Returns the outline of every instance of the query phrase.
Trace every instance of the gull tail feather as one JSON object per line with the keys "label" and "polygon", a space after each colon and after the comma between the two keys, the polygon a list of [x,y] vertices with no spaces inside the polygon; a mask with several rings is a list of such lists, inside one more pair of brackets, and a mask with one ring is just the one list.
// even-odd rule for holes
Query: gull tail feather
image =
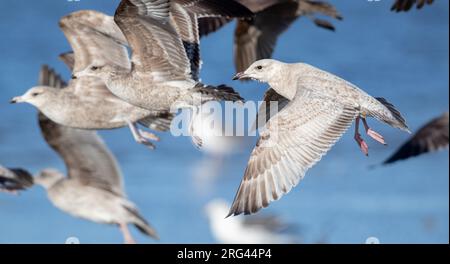
{"label": "gull tail feather", "polygon": [[10,169],[10,171],[14,173],[16,176],[16,178],[12,179],[8,177],[4,177],[0,176],[0,190],[5,189],[3,190],[12,191],[20,191],[25,190],[33,186],[34,184],[33,177],[27,171],[20,169]]}
{"label": "gull tail feather", "polygon": [[204,103],[210,101],[227,101],[240,102],[244,102],[244,98],[241,97],[238,92],[237,92],[232,88],[228,86],[224,85],[216,86],[218,87],[200,85],[193,89],[195,93],[200,95],[201,103]]}
{"label": "gull tail feather", "polygon": [[385,98],[380,97],[374,98],[379,102],[381,107],[376,107],[375,111],[371,110],[369,110],[368,114],[383,122],[387,123],[389,125],[407,132],[410,133],[412,132],[409,129],[405,119],[400,112],[392,103],[388,102]]}
{"label": "gull tail feather", "polygon": [[151,227],[149,223],[143,218],[137,210],[136,208],[129,206],[124,205],[125,209],[133,216],[133,220],[131,222],[139,231],[155,239],[159,240],[159,237],[155,229]]}

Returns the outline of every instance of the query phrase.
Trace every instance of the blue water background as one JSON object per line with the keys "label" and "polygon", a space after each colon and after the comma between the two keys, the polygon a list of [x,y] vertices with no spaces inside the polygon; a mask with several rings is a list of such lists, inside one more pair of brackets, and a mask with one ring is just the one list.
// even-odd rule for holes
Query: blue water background
{"label": "blue water background", "polygon": [[[392,166],[370,169],[371,165],[380,163],[408,138],[407,134],[371,120],[373,127],[385,136],[389,144],[386,148],[369,139],[370,157],[366,158],[359,151],[349,131],[320,163],[308,172],[304,180],[289,194],[263,212],[277,214],[300,227],[303,242],[362,243],[369,237],[375,236],[383,243],[449,243],[449,152],[445,151],[431,154]],[[334,22],[337,29],[335,33],[317,28],[306,18],[300,19],[280,38],[273,57],[290,62],[303,61],[332,72],[356,84],[371,94],[388,98],[403,112],[412,130],[416,130],[425,122],[448,109],[449,67],[449,1],[438,1],[420,11],[398,14],[388,11],[392,1],[385,0],[377,2],[359,1],[332,1],[345,18],[342,22]],[[23,167],[35,172],[47,166],[65,170],[63,163],[45,144],[38,129],[35,109],[27,105],[8,105],[9,99],[24,92],[36,83],[41,64],[49,64],[68,78],[70,74],[56,56],[70,48],[57,24],[59,18],[73,11],[84,9],[96,9],[112,15],[119,1],[86,0],[71,2],[60,0],[5,0],[0,2],[0,123],[0,165]],[[134,143],[127,129],[100,132],[122,165],[128,196],[138,205],[142,213],[159,232],[162,243],[214,243],[203,208],[211,198],[222,197],[231,201],[240,182],[252,145],[248,145],[242,153],[227,157],[220,177],[207,186],[207,190],[199,191],[194,174],[206,156],[194,149],[188,138],[174,138],[167,134],[162,134],[158,149],[152,152]],[[122,243],[122,236],[115,227],[97,224],[74,218],[59,211],[50,204],[42,188],[34,188],[17,197],[0,194],[0,243],[63,243],[67,237],[76,236],[84,243]],[[234,23],[203,40],[201,48],[203,61],[202,80],[209,84],[225,83],[233,86],[248,100],[260,100],[266,86],[255,82],[243,84],[231,81],[234,71],[232,59]],[[133,234],[140,243],[155,243],[133,229]]]}

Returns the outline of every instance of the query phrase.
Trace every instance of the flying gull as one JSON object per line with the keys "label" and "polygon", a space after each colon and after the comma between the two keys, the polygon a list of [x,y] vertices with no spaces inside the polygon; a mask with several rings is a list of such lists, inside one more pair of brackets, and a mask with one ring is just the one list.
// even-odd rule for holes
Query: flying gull
{"label": "flying gull", "polygon": [[[67,169],[67,178],[59,171],[52,169],[46,169],[38,173],[34,178],[34,183],[42,186],[46,189],[50,201],[59,209],[76,217],[99,223],[118,225],[124,237],[126,243],[135,243],[128,229],[127,224],[133,224],[143,233],[154,238],[158,238],[156,232],[139,213],[137,207],[127,199],[124,189],[122,176],[118,165],[113,155],[95,131],[75,129],[57,124],[39,112],[39,123],[42,134],[48,145],[63,159]],[[51,86],[52,76],[44,76],[42,85]],[[47,75],[49,71],[43,71],[42,75]]]}
{"label": "flying gull", "polygon": [[378,142],[385,144],[384,138],[369,127],[366,121],[366,117],[372,117],[389,125],[410,132],[401,114],[389,103],[385,99],[372,97],[354,85],[332,74],[303,63],[288,64],[273,60],[267,59],[255,62],[245,71],[237,74],[234,79],[249,78],[263,82],[267,82],[277,93],[290,100],[286,106],[269,120],[264,130],[260,132],[260,138],[250,157],[247,168],[231,209],[229,215],[250,214],[268,206],[271,201],[277,200],[290,191],[304,176],[307,170],[317,163],[345,132],[356,118],[355,138],[364,153],[368,154],[368,148],[359,133],[359,121],[363,121],[367,134]]}
{"label": "flying gull", "polygon": [[[249,67],[254,61],[271,57],[278,38],[294,21],[300,17],[307,17],[312,19],[317,26],[331,30],[335,29],[333,25],[328,21],[323,19],[317,18],[317,14],[337,19],[343,19],[332,5],[326,2],[306,0],[239,0],[240,3],[248,7],[251,11],[255,12],[255,17],[251,19],[238,19],[234,39],[234,49],[235,65],[238,72],[243,71]],[[213,18],[207,17],[199,20],[201,35],[206,35],[217,30],[231,20],[223,18]]]}
{"label": "flying gull", "polygon": [[262,215],[228,218],[224,218],[224,215],[228,212],[229,204],[225,200],[219,199],[210,201],[206,206],[205,209],[209,222],[211,231],[215,239],[219,242],[225,244],[281,244],[294,243],[298,242],[294,231],[296,231],[294,226],[286,223],[280,217],[273,215]]}
{"label": "flying gull", "polygon": [[19,191],[27,189],[33,185],[33,179],[30,173],[24,169],[16,168],[6,168],[0,165],[0,192],[4,192],[16,194]]}
{"label": "flying gull", "polygon": [[[75,77],[92,76],[101,78],[106,84],[109,90],[118,97],[134,105],[154,111],[167,111],[187,107],[197,106],[212,100],[222,100],[239,101],[243,99],[231,88],[213,87],[202,84],[195,80],[191,74],[192,68],[180,35],[171,21],[171,6],[177,5],[181,1],[157,0],[138,0],[130,1],[122,0],[113,18],[124,34],[132,51],[131,62],[132,68],[125,68],[106,62],[93,62],[85,69],[75,73]],[[208,1],[187,1],[193,3],[183,6],[185,12],[197,12],[196,6]],[[196,13],[198,17],[202,16],[204,11]]]}
{"label": "flying gull", "polygon": [[[22,96],[13,98],[12,103],[26,102],[33,105],[54,122],[74,128],[95,130],[120,128],[128,125],[136,141],[154,149],[154,144],[149,140],[158,140],[157,135],[137,129],[137,122],[157,131],[169,131],[172,114],[166,111],[151,111],[131,105],[112,94],[107,88],[104,82],[100,78],[86,76],[71,80],[67,86],[63,82],[53,87],[43,86],[33,87]],[[60,56],[70,69],[76,71],[95,62],[107,62],[125,68],[130,68],[126,47],[121,44],[127,41],[111,17],[95,11],[79,11],[64,17],[60,20],[60,26],[74,50],[74,54],[67,53]],[[49,74],[45,76],[53,76]]]}
{"label": "flying gull", "polygon": [[390,164],[400,160],[404,160],[413,157],[427,153],[437,151],[443,149],[448,148],[449,144],[449,112],[446,112],[442,115],[432,120],[426,124],[421,128],[406,142],[390,157],[383,164]]}
{"label": "flying gull", "polygon": [[427,4],[432,4],[434,0],[396,0],[391,8],[392,11],[400,12],[404,11],[405,12],[409,11],[415,4],[417,9],[421,9],[423,7]]}

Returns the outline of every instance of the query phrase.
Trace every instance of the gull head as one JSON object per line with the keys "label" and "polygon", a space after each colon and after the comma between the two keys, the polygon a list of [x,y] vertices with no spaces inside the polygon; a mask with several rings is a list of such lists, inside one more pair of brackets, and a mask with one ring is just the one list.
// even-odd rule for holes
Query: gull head
{"label": "gull head", "polygon": [[24,94],[22,96],[18,96],[11,99],[10,103],[28,103],[38,108],[42,107],[47,104],[51,98],[53,98],[54,94],[59,90],[51,87],[39,86],[38,87],[34,87],[30,89]]}
{"label": "gull head", "polygon": [[241,80],[250,79],[258,81],[267,83],[274,79],[278,77],[284,63],[275,60],[269,59],[265,59],[254,62],[246,71],[238,73],[234,76],[233,80]]}
{"label": "gull head", "polygon": [[34,177],[34,183],[40,185],[46,189],[48,189],[55,185],[59,181],[64,179],[64,175],[62,174],[58,171],[54,169],[45,169],[40,172]]}
{"label": "gull head", "polygon": [[114,70],[112,66],[106,64],[98,63],[93,63],[83,70],[76,72],[72,75],[72,79],[76,79],[84,77],[96,77],[101,79],[105,81],[109,76],[112,71]]}

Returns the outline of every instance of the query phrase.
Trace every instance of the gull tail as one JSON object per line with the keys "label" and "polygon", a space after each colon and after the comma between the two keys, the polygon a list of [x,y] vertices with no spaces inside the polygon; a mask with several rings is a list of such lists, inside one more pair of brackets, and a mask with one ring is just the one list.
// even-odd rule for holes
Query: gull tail
{"label": "gull tail", "polygon": [[125,205],[124,208],[132,215],[133,219],[133,220],[129,222],[134,225],[139,231],[155,239],[159,240],[159,237],[157,233],[154,228],[152,228],[149,224],[140,214],[137,210],[136,208],[129,206]]}
{"label": "gull tail", "polygon": [[[205,103],[209,101],[227,101],[240,102],[244,102],[244,98],[241,97],[234,89],[230,87],[225,85],[221,85],[217,87],[211,86],[201,85],[201,84],[192,90],[195,94],[200,96],[199,100],[201,104]],[[194,103],[194,105],[198,105],[198,103]],[[198,98],[194,98],[195,101]]]}
{"label": "gull tail", "polygon": [[368,116],[369,115],[391,126],[402,130],[406,132],[411,133],[406,123],[405,118],[401,115],[400,111],[396,109],[396,107],[384,98],[378,97],[374,99],[378,100],[377,101],[376,106],[371,108],[368,112]]}

